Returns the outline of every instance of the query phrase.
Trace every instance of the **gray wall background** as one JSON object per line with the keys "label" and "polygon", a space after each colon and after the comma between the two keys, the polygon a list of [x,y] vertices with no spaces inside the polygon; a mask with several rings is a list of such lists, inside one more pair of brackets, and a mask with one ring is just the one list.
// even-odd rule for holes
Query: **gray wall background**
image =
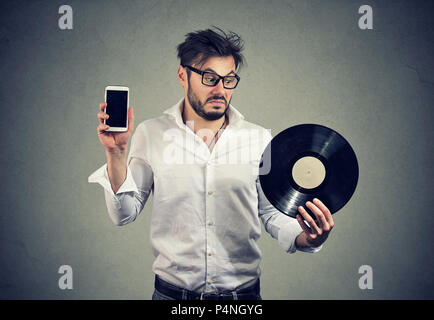
{"label": "gray wall background", "polygon": [[[111,222],[106,211],[102,187],[87,183],[87,176],[105,162],[105,155],[96,134],[98,104],[103,100],[104,87],[109,84],[125,84],[131,88],[131,104],[135,109],[136,123],[158,116],[182,97],[183,91],[176,79],[177,61],[175,48],[188,32],[215,25],[238,32],[244,39],[248,66],[241,72],[242,80],[232,102],[249,120],[272,130],[273,135],[291,126],[302,123],[317,123],[336,129],[351,143],[359,159],[360,177],[356,193],[348,204],[334,216],[336,226],[322,251],[316,254],[285,254],[265,231],[259,243],[263,252],[262,271],[262,294],[265,299],[434,299],[433,175],[434,27],[433,2],[413,1],[238,1],[20,1],[0,2],[0,106],[1,110],[0,161],[1,166],[0,221],[1,260],[0,273],[0,299],[150,299],[153,290],[152,255],[149,238],[150,199],[137,221],[124,227],[116,227]],[[73,7],[74,29],[62,31],[58,27],[58,9],[64,3]],[[358,7],[370,4],[374,12],[374,30],[358,29]],[[74,290],[60,290],[58,268],[66,264],[74,269]],[[360,290],[358,268],[366,264],[372,266],[374,275],[373,290]]]}

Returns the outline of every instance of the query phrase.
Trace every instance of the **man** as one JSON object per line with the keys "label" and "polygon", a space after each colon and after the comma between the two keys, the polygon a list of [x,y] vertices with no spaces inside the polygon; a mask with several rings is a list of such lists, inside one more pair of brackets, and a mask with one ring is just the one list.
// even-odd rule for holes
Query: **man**
{"label": "man", "polygon": [[180,60],[177,77],[184,90],[184,98],[158,118],[144,121],[137,128],[132,138],[130,153],[127,160],[127,145],[133,130],[133,108],[128,112],[129,124],[128,131],[124,133],[105,132],[109,127],[102,122],[109,117],[104,111],[105,103],[100,103],[98,134],[101,143],[106,151],[107,164],[100,168],[89,177],[89,182],[99,182],[104,188],[109,215],[116,225],[123,225],[134,221],[143,208],[151,192],[153,196],[150,232],[152,249],[155,256],[153,270],[156,275],[153,299],[261,299],[259,282],[261,253],[256,242],[261,232],[261,219],[267,232],[271,234],[287,252],[292,253],[296,251],[315,252],[319,250],[333,227],[333,219],[328,209],[317,199],[305,204],[317,219],[313,220],[304,207],[300,207],[297,221],[277,211],[268,201],[262,191],[258,177],[260,156],[271,138],[270,132],[259,126],[249,122],[229,103],[240,79],[237,73],[243,62],[241,37],[232,32],[226,33],[217,28],[188,33],[185,41],[178,46],[178,56]]}

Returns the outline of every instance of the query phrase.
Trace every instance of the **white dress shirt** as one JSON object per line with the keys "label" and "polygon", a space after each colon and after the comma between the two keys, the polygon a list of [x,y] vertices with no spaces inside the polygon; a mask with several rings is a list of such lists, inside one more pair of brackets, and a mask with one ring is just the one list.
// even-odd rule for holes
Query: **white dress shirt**
{"label": "white dress shirt", "polygon": [[[106,163],[89,177],[88,182],[99,183],[104,189],[109,216],[116,225],[124,225],[134,221],[142,210],[151,192],[153,196],[150,225],[150,239],[155,259],[153,270],[161,279],[183,288],[198,292],[219,292],[241,288],[253,283],[260,275],[261,252],[256,242],[261,233],[261,219],[265,228],[287,253],[296,252],[295,238],[303,231],[296,220],[281,213],[272,206],[264,195],[259,182],[258,169],[262,153],[272,137],[268,130],[244,120],[244,116],[231,105],[227,112],[229,123],[212,149],[183,122],[181,112],[183,105],[183,99],[158,118],[144,121],[138,125],[132,137],[126,179],[115,195],[112,189],[108,176]],[[319,248],[303,248],[307,252],[317,252]]]}

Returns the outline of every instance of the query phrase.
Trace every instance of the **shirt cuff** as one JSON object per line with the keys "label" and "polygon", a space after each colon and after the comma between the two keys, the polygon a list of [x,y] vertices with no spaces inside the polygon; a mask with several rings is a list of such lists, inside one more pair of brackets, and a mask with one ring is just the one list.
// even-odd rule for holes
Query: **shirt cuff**
{"label": "shirt cuff", "polygon": [[280,229],[278,235],[278,241],[280,246],[288,253],[293,253],[299,251],[310,253],[315,253],[321,250],[322,246],[314,247],[296,247],[296,240],[297,236],[301,233],[299,228],[291,228],[288,223],[285,227]]}
{"label": "shirt cuff", "polygon": [[294,245],[298,251],[300,251],[310,253],[315,253],[321,250],[323,245],[321,245],[317,247],[297,247],[294,241]]}
{"label": "shirt cuff", "polygon": [[[107,170],[107,164],[105,164],[97,170],[88,177],[88,183],[98,183],[108,192],[115,197],[115,194],[112,189]],[[132,176],[130,168],[127,165],[127,175],[125,180],[121,186],[118,190],[116,194],[117,195],[127,192],[134,192],[138,193],[138,189]]]}
{"label": "shirt cuff", "polygon": [[291,224],[292,223],[288,223],[281,227],[278,233],[278,242],[281,247],[288,253],[292,253],[296,252],[295,240],[298,235],[300,232],[301,226],[299,229],[298,227]]}

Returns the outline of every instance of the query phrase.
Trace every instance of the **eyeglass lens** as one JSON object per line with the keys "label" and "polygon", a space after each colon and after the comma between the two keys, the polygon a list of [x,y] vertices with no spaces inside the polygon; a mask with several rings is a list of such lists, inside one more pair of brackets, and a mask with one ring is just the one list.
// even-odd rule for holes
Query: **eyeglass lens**
{"label": "eyeglass lens", "polygon": [[[205,72],[203,75],[203,82],[205,85],[214,86],[220,78],[216,75],[217,74]],[[223,80],[223,84],[225,88],[234,88],[237,84],[238,79],[234,76],[225,76]]]}

